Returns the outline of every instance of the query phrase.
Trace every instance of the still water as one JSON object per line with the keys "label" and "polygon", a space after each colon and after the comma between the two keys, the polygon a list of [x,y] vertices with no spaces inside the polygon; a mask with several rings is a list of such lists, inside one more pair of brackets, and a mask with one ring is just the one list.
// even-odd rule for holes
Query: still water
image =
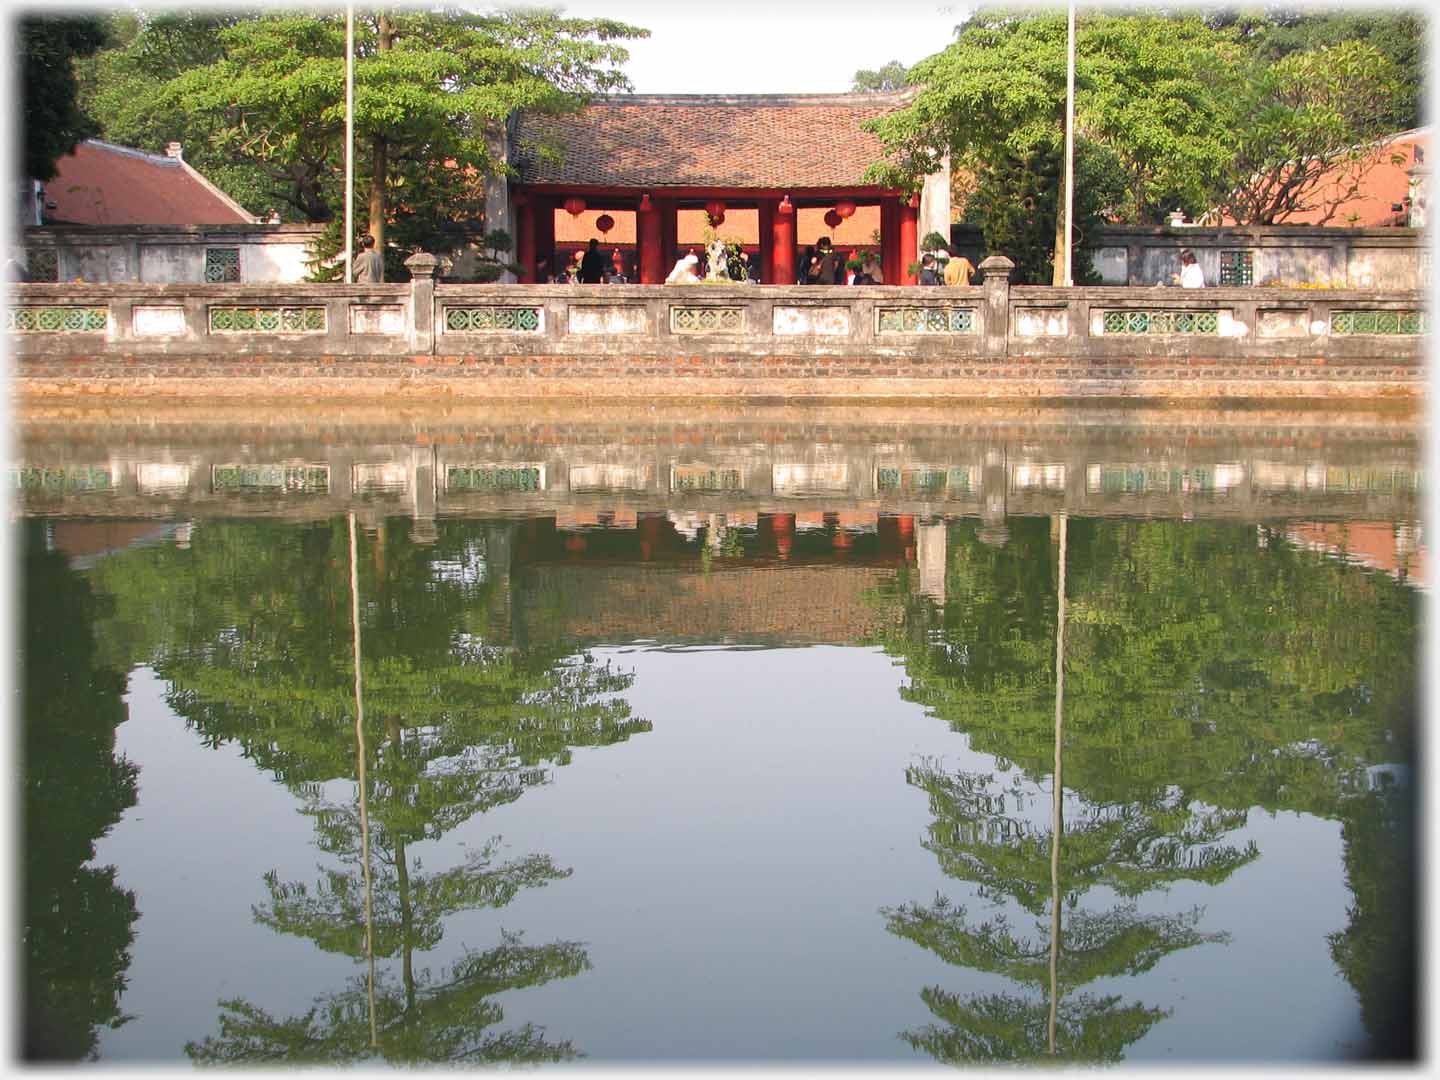
{"label": "still water", "polygon": [[541,1062],[962,1064],[1052,1059],[1137,1065],[1325,1061],[1412,1054],[1414,761],[1418,623],[1428,578],[1416,429],[1390,416],[852,413],[638,416],[534,416],[27,419],[19,428],[11,505],[21,553],[25,1053],[121,1063]]}

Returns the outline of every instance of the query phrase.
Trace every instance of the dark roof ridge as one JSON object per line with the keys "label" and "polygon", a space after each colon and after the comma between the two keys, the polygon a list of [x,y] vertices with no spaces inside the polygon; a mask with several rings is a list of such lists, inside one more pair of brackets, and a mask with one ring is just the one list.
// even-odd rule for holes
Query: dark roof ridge
{"label": "dark roof ridge", "polygon": [[684,94],[678,93],[617,94],[594,97],[588,104],[704,106],[770,106],[781,107],[804,106],[887,106],[902,107],[911,103],[918,91],[916,87],[897,91],[864,92],[753,94],[705,93]]}

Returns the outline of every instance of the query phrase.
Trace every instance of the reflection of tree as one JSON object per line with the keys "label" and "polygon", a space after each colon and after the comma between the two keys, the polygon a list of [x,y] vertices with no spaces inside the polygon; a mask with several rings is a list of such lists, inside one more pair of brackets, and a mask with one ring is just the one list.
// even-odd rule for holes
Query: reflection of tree
{"label": "reflection of tree", "polygon": [[[960,996],[931,987],[921,991],[922,1000],[946,1026],[931,1026],[902,1033],[903,1040],[946,1064],[1032,1061],[1045,1052],[1049,1037],[1049,1007],[1045,1000],[1002,994]],[[1119,997],[1079,994],[1059,1002],[1056,1023],[1056,1057],[1063,1060],[1110,1064],[1121,1060],[1124,1050],[1166,1015],[1164,1011],[1133,1004],[1121,1007]]]}
{"label": "reflection of tree", "polygon": [[1346,878],[1353,895],[1347,928],[1328,937],[1333,960],[1359,995],[1362,1019],[1371,1041],[1370,1056],[1382,1060],[1413,1060],[1417,1057],[1418,977],[1415,892],[1418,851],[1415,839],[1415,803],[1411,786],[1387,783],[1348,800],[1342,831],[1345,846]]}
{"label": "reflection of tree", "polygon": [[[1068,555],[1063,754],[1066,793],[1079,806],[1059,835],[1034,828],[1019,814],[1020,786],[997,791],[988,776],[943,774],[925,763],[910,770],[908,780],[929,793],[935,821],[926,842],[947,874],[975,884],[981,900],[1013,900],[1037,916],[1064,897],[1069,913],[1064,939],[1043,926],[1037,943],[1017,937],[1000,917],[970,922],[962,907],[909,905],[887,911],[890,928],[957,964],[1035,984],[1043,957],[1054,947],[1056,991],[1070,990],[1100,976],[1142,972],[1173,950],[1225,938],[1196,931],[1197,914],[1142,918],[1127,904],[1098,914],[1079,907],[1083,894],[1098,885],[1131,899],[1180,879],[1216,884],[1259,855],[1255,847],[1224,844],[1253,806],[1346,817],[1347,793],[1370,765],[1390,759],[1414,694],[1415,595],[1387,578],[1300,552],[1263,530],[1219,523],[1077,521]],[[1056,682],[1056,578],[1034,568],[1052,565],[1052,538],[1044,520],[1020,518],[1003,550],[979,543],[968,523],[950,527],[946,603],[941,611],[917,600],[889,648],[904,657],[910,684],[903,693],[966,734],[972,745],[1039,784],[1056,768],[1052,695]],[[1049,1051],[1045,1002],[1000,995],[960,998],[932,988],[924,999],[950,1026],[904,1036],[944,1059],[1010,1060]],[[1055,1053],[1109,1061],[1161,1017],[1156,1011],[1063,993],[1055,1008]],[[1377,867],[1365,886],[1351,857],[1352,931],[1398,887]],[[1357,951],[1335,943],[1336,959],[1352,982],[1362,978]],[[1053,884],[1047,857],[1057,839],[1062,857]]]}
{"label": "reflection of tree", "polygon": [[[575,747],[611,745],[650,728],[620,696],[633,678],[585,656],[497,645],[490,621],[505,570],[486,561],[493,534],[475,523],[445,522],[433,544],[410,543],[403,522],[389,522],[362,548],[356,566],[363,710],[356,696],[348,530],[326,524],[256,543],[251,534],[274,526],[234,524],[195,530],[192,564],[217,578],[198,582],[195,591],[229,598],[203,607],[183,636],[155,648],[154,664],[171,685],[169,701],[207,741],[237,743],[248,757],[291,787],[312,819],[320,849],[337,859],[314,885],[267,877],[270,902],[256,909],[257,922],[363,961],[396,960],[400,971],[373,975],[375,1046],[370,1046],[371,976],[317,1002],[307,1016],[278,1019],[243,999],[224,1002],[219,1035],[186,1047],[195,1060],[347,1060],[377,1054],[388,1060],[555,1060],[575,1055],[572,1046],[546,1041],[538,1028],[489,1032],[503,1017],[490,995],[572,974],[589,967],[583,947],[570,941],[528,947],[514,934],[489,951],[472,951],[437,975],[414,969],[414,954],[440,945],[445,918],[461,911],[504,906],[521,890],[569,876],[543,855],[496,863],[494,844],[439,872],[423,872],[411,846],[440,838],[466,821],[552,779],[551,767],[567,764]],[[335,799],[335,783],[353,783],[361,804]]]}
{"label": "reflection of tree", "polygon": [[[459,960],[432,976],[430,969],[414,970],[413,953],[437,947],[443,935],[442,918],[461,910],[503,907],[521,890],[570,876],[538,854],[495,865],[496,840],[445,871],[425,875],[407,863],[403,847],[381,838],[376,849],[370,924],[374,955],[402,960],[398,979],[380,970],[374,985],[376,1044],[370,1044],[370,989],[364,977],[353,978],[344,990],[322,998],[305,1015],[280,1020],[241,998],[221,1001],[220,1034],[186,1046],[191,1059],[205,1063],[271,1061],[340,1063],[378,1056],[392,1063],[446,1062],[555,1061],[577,1056],[569,1042],[551,1042],[533,1024],[509,1031],[489,1031],[503,1020],[503,1009],[489,998],[503,991],[535,986],[589,969],[583,945],[572,941],[527,947],[519,934],[502,932],[501,944],[487,951],[465,950]],[[265,878],[271,902],[256,909],[257,921],[278,931],[308,938],[324,950],[366,959],[366,897],[358,850],[359,820],[348,814],[357,846],[342,853],[342,869],[328,869],[313,888],[303,883],[283,883],[273,873]],[[331,820],[329,835],[338,834],[338,822]],[[347,816],[328,807],[331,818]]]}
{"label": "reflection of tree", "polygon": [[[1181,879],[1217,884],[1259,854],[1253,843],[1238,848],[1218,843],[1227,833],[1245,824],[1245,811],[1221,811],[1183,804],[1176,795],[1149,805],[1087,806],[1072,815],[1063,835],[1062,890],[1073,897],[1100,885],[1130,899]],[[1016,788],[997,791],[992,776],[963,772],[947,774],[928,761],[907,768],[907,782],[928,793],[933,820],[923,846],[932,852],[947,875],[978,884],[980,896],[997,900],[1010,896],[1032,913],[1041,913],[1048,901],[1052,835],[1025,822],[1018,814],[1023,793]]]}
{"label": "reflection of tree", "polygon": [[482,952],[466,950],[458,960],[432,977],[427,969],[407,986],[382,973],[375,986],[377,1046],[370,1046],[369,989],[363,976],[350,980],[345,990],[322,998],[302,1016],[279,1019],[241,999],[223,1000],[219,1035],[185,1046],[192,1060],[201,1063],[341,1064],[380,1057],[391,1063],[465,1062],[474,1063],[562,1061],[577,1056],[570,1043],[546,1041],[542,1030],[529,1023],[515,1030],[491,1033],[487,1030],[504,1018],[501,1008],[488,998],[503,991],[535,986],[588,969],[583,947],[570,941],[535,947],[525,946],[517,935],[507,935],[498,947]]}
{"label": "reflection of tree", "polygon": [[23,828],[24,858],[24,1055],[28,1060],[94,1058],[98,1027],[123,1023],[120,1007],[137,913],[134,894],[117,886],[115,868],[85,865],[95,857],[95,844],[137,799],[137,768],[114,753],[115,728],[125,718],[123,674],[98,661],[94,625],[98,605],[89,585],[67,567],[64,555],[44,551],[43,523],[26,522],[23,539],[23,699],[24,763]]}
{"label": "reflection of tree", "polygon": [[[1130,899],[1182,879],[1217,883],[1259,855],[1252,844],[1239,848],[1216,842],[1245,818],[1170,806],[1082,807],[1060,835],[1059,876],[1052,883],[1051,862],[1056,836],[1021,819],[1019,789],[997,790],[990,776],[967,773],[946,774],[928,761],[907,769],[907,781],[928,793],[933,821],[925,844],[947,875],[976,884],[978,897],[998,904],[1009,898],[1036,916],[1062,902],[1068,912],[1062,940],[1056,923],[1036,920],[1033,937],[1016,931],[1003,911],[979,920],[941,895],[929,907],[914,903],[884,910],[888,930],[931,951],[951,965],[1006,977],[1025,988],[1025,993],[958,996],[931,986],[921,997],[945,1026],[901,1033],[907,1042],[948,1062],[1025,1060],[1052,1054],[1078,1061],[1112,1061],[1168,1013],[1111,997],[1074,993],[1097,978],[1141,975],[1171,953],[1200,944],[1225,942],[1227,934],[1198,932],[1201,909],[1170,915],[1142,915],[1132,902],[1098,912],[1079,906],[1085,893],[1098,886]],[[1055,1010],[1053,1052],[1050,1025],[1051,1000]]]}
{"label": "reflection of tree", "polygon": [[[1269,532],[1222,522],[1079,520],[1070,521],[1066,697],[1066,787],[1099,805],[1122,805],[1181,794],[1211,807],[1240,810],[1256,807],[1335,816],[1347,775],[1387,757],[1396,719],[1408,715],[1414,692],[1414,646],[1419,602],[1415,592],[1386,577],[1294,548]],[[909,684],[902,693],[968,736],[975,749],[1021,767],[1032,780],[1048,775],[1053,751],[1052,701],[1056,599],[1052,544],[1045,518],[1016,518],[1004,549],[980,543],[970,522],[949,526],[946,604],[937,612],[926,600],[911,603],[905,626],[886,646],[904,659]]]}

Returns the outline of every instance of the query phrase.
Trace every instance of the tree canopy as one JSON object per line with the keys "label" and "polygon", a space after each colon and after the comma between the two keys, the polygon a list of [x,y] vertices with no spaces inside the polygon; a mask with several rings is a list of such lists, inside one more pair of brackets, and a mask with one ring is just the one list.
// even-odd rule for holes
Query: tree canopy
{"label": "tree canopy", "polygon": [[[1373,142],[1415,116],[1421,76],[1416,54],[1401,45],[1414,21],[1378,20],[1362,40],[1343,37],[1336,21],[1312,20],[1303,38],[1270,22],[1157,9],[1124,12],[1084,11],[1077,17],[1075,86],[1076,224],[1079,235],[1106,220],[1152,225],[1177,208],[1194,218],[1222,210],[1243,223],[1272,224],[1317,205],[1319,177],[1341,162],[1355,167],[1373,153]],[[970,182],[961,186],[967,221],[983,226],[989,245],[1016,260],[1018,281],[1047,281],[1055,275],[1065,132],[1067,30],[1065,13],[993,7],[982,9],[963,25],[955,42],[908,70],[919,92],[910,106],[871,124],[887,147],[887,158],[870,169],[872,180],[911,187],[949,152],[953,167]]]}
{"label": "tree canopy", "polygon": [[[368,230],[383,251],[386,227],[396,213],[411,217],[410,244],[434,244],[427,231],[475,214],[483,204],[483,180],[504,170],[494,139],[509,115],[519,109],[550,112],[579,108],[590,96],[627,88],[624,41],[648,32],[610,19],[572,19],[545,8],[481,13],[457,9],[401,9],[355,13],[355,90],[356,178],[368,210]],[[125,17],[116,51],[95,63],[88,98],[107,132],[125,133],[143,147],[157,148],[173,137],[200,141],[191,159],[203,169],[215,165],[243,186],[244,201],[253,212],[279,206],[290,220],[325,222],[338,215],[344,194],[345,20],[342,13],[286,13]]]}
{"label": "tree canopy", "polygon": [[82,109],[74,67],[75,58],[90,56],[105,43],[105,31],[101,18],[90,14],[70,14],[58,16],[27,15],[18,20],[16,42],[20,56],[20,70],[22,167],[26,176],[45,182],[56,176],[56,161],[83,140],[97,136],[102,127]]}

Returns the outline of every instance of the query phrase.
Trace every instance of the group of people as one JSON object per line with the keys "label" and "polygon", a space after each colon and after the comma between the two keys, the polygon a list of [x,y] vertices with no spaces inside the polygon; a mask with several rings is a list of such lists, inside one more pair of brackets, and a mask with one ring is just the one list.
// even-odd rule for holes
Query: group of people
{"label": "group of people", "polygon": [[[796,284],[876,285],[884,283],[879,257],[873,252],[842,258],[827,237],[821,237],[814,246],[807,247],[800,262]],[[598,240],[591,239],[587,249],[575,250],[572,261],[559,273],[547,273],[543,259],[540,278],[550,284],[625,284],[630,282],[623,251],[614,248],[608,261],[599,250]],[[714,277],[726,277],[735,281],[761,282],[760,268],[744,249],[734,257],[698,253],[693,248],[677,261],[664,282],[668,284],[699,283],[708,273],[708,263],[719,256],[728,264]],[[972,283],[976,269],[969,259],[942,247],[922,253],[918,283],[922,285],[964,286]],[[374,283],[384,281],[384,262],[370,234],[361,238],[361,251],[354,263],[354,280],[359,283]],[[1180,271],[1171,275],[1171,283],[1188,288],[1205,287],[1204,275],[1192,251],[1182,250]],[[5,275],[8,280],[27,280],[22,267],[6,265]]]}
{"label": "group of people", "polygon": [[576,249],[570,262],[556,272],[550,272],[544,259],[540,263],[540,279],[551,284],[627,284],[630,280],[623,252],[617,248],[612,251],[608,260],[600,250],[598,240],[592,237],[586,249]]}
{"label": "group of people", "polygon": [[884,284],[879,257],[873,251],[859,255],[853,251],[847,256],[842,256],[834,247],[829,237],[821,236],[814,245],[806,248],[799,262],[796,284],[805,285],[821,284],[856,285]]}
{"label": "group of people", "polygon": [[922,253],[918,284],[953,287],[970,285],[973,281],[975,268],[968,258],[962,255],[951,253],[946,247],[940,247],[934,250]]}

